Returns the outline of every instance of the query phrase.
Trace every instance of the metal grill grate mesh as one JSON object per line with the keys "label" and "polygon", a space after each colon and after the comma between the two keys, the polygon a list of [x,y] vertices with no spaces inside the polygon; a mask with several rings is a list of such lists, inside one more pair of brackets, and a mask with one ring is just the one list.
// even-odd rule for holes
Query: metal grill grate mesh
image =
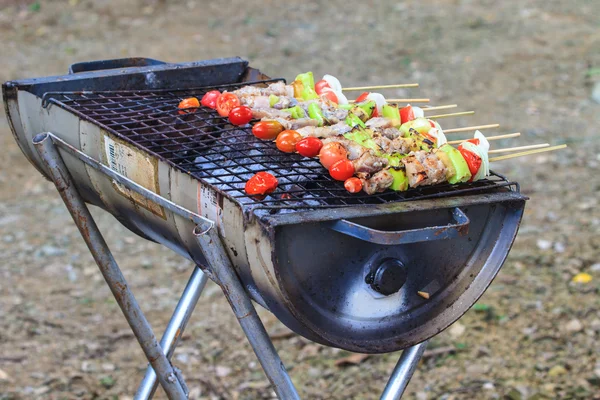
{"label": "metal grill grate mesh", "polygon": [[[203,107],[192,113],[180,115],[177,106],[181,99],[192,96],[200,98],[209,90],[234,90],[243,85],[233,84],[214,87],[180,90],[159,90],[45,93],[44,104],[56,104],[99,126],[170,163],[174,166],[211,185],[222,194],[247,207],[283,212],[299,209],[311,209],[387,203],[419,199],[445,197],[492,190],[502,186],[518,191],[518,185],[493,172],[487,180],[457,185],[445,184],[411,189],[406,192],[388,191],[374,195],[348,193],[341,182],[334,181],[318,161],[278,151],[273,142],[259,140],[252,135],[251,128],[239,128],[229,124],[227,118],[220,117],[216,111]],[[246,195],[243,189],[246,181],[258,171],[269,171],[279,179],[279,186],[274,193],[261,199]],[[246,82],[244,84],[265,84],[275,80],[255,82]]]}

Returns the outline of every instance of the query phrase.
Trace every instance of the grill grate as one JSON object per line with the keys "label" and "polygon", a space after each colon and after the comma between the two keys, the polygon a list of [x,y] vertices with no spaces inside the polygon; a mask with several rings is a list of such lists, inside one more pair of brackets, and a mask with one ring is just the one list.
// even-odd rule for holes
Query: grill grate
{"label": "grill grate", "polygon": [[[458,185],[445,184],[411,189],[406,192],[389,191],[373,195],[348,193],[341,182],[334,181],[318,161],[293,154],[286,154],[277,150],[273,142],[259,140],[252,135],[251,128],[241,128],[230,125],[226,118],[220,117],[216,111],[201,106],[195,113],[179,115],[177,106],[181,99],[192,96],[200,98],[209,90],[233,90],[248,84],[265,84],[277,80],[269,80],[183,90],[159,90],[80,92],[51,92],[44,95],[44,104],[56,104],[101,127],[121,138],[151,153],[210,185],[227,197],[247,207],[275,212],[283,212],[300,209],[314,209],[364,205],[453,196],[493,190],[502,186],[517,192],[519,185],[494,172],[486,180]],[[258,171],[269,171],[279,179],[279,186],[274,193],[261,199],[246,195],[243,189],[246,181]]]}

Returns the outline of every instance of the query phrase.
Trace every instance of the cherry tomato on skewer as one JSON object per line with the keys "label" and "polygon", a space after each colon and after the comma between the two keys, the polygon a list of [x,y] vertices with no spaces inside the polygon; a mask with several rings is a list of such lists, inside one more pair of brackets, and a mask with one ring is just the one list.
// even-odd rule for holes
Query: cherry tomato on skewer
{"label": "cherry tomato on skewer", "polygon": [[217,105],[217,101],[221,94],[222,93],[217,90],[213,90],[208,92],[203,96],[201,100],[201,104],[206,107],[208,107],[212,109],[216,109]]}
{"label": "cherry tomato on skewer", "polygon": [[350,178],[354,175],[355,169],[353,164],[350,160],[346,159],[340,159],[331,166],[329,170],[331,177],[337,180],[341,181],[345,181]]}
{"label": "cherry tomato on skewer", "polygon": [[258,172],[247,181],[245,185],[245,190],[247,194],[252,195],[262,195],[266,194],[271,193],[275,190],[278,184],[278,180],[271,174],[267,172]]}
{"label": "cherry tomato on skewer", "polygon": [[272,140],[276,138],[284,129],[283,125],[276,121],[258,121],[252,128],[252,133],[260,139],[265,140]]}
{"label": "cherry tomato on skewer", "polygon": [[179,109],[178,113],[182,115],[195,112],[196,110],[200,105],[198,99],[194,97],[190,97],[190,98],[183,99],[178,105],[178,109]]}
{"label": "cherry tomato on skewer", "polygon": [[296,149],[296,145],[302,138],[301,134],[294,130],[285,130],[278,135],[276,141],[276,145],[278,149],[284,152],[289,153],[293,153]]}
{"label": "cherry tomato on skewer", "polygon": [[232,108],[229,114],[229,121],[234,125],[244,125],[250,122],[252,118],[252,111],[249,107],[245,106],[239,106]]}
{"label": "cherry tomato on skewer", "polygon": [[220,115],[225,117],[229,115],[230,111],[241,104],[239,98],[233,93],[226,92],[221,94],[218,98],[216,102],[216,107],[219,114]]}
{"label": "cherry tomato on skewer", "polygon": [[362,182],[359,178],[355,177],[350,177],[344,182],[344,186],[347,191],[351,193],[357,193],[361,191],[363,186]]}
{"label": "cherry tomato on skewer", "polygon": [[298,142],[295,147],[296,151],[301,155],[305,157],[314,157],[318,155],[323,145],[321,140],[315,137],[306,137]]}
{"label": "cherry tomato on skewer", "polygon": [[347,152],[345,148],[339,143],[335,142],[330,142],[323,146],[320,151],[319,154],[321,164],[327,169],[329,170],[332,165],[336,162],[347,158]]}

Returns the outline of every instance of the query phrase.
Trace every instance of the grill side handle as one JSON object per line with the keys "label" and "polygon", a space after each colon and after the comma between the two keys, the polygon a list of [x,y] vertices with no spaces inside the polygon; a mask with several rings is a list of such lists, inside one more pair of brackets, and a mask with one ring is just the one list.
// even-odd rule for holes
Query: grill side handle
{"label": "grill side handle", "polygon": [[142,67],[166,64],[165,62],[149,58],[137,57],[131,57],[127,58],[103,60],[75,63],[69,67],[69,74],[102,70],[136,67]]}
{"label": "grill side handle", "polygon": [[452,211],[452,215],[453,221],[447,225],[439,226],[434,226],[409,230],[391,231],[384,231],[370,228],[360,224],[343,219],[331,222],[328,227],[337,232],[369,242],[382,245],[394,245],[405,244],[453,238],[467,234],[470,221],[466,214],[456,206]]}

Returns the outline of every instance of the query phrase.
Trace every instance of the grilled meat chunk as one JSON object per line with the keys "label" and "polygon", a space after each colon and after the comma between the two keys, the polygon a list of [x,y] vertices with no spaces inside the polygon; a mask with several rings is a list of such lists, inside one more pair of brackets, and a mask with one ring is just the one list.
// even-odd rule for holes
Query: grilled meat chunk
{"label": "grilled meat chunk", "polygon": [[271,108],[252,108],[252,117],[255,119],[291,119],[290,113],[284,111],[278,110]]}
{"label": "grilled meat chunk", "polygon": [[367,179],[361,176],[361,180],[363,184],[363,190],[369,195],[384,191],[392,185],[394,179],[391,173],[386,169],[384,169],[378,172],[377,172]]}
{"label": "grilled meat chunk", "polygon": [[353,161],[354,168],[357,173],[363,173],[372,174],[380,171],[388,165],[388,160],[384,158],[379,157],[375,156],[370,150],[364,152],[361,156]]}
{"label": "grilled meat chunk", "polygon": [[376,117],[368,120],[365,124],[368,128],[375,130],[382,130],[388,128],[392,128],[392,121],[386,118],[380,117]]}
{"label": "grilled meat chunk", "polygon": [[267,87],[263,88],[255,86],[245,86],[232,92],[236,95],[242,100],[245,98],[255,96],[268,96],[272,94],[278,96],[285,96],[293,98],[294,94],[293,87],[290,85],[285,85],[284,82],[279,81],[271,84]]}
{"label": "grilled meat chunk", "polygon": [[402,161],[406,168],[406,172],[409,182],[409,187],[417,187],[423,185],[432,185],[441,183],[446,181],[446,167],[435,153],[436,152],[422,151],[415,151],[417,152],[412,152],[406,157],[402,159]]}
{"label": "grilled meat chunk", "polygon": [[340,122],[334,125],[321,127],[313,126],[307,126],[297,130],[303,137],[312,136],[322,138],[332,137],[343,134],[350,131],[352,128],[348,126],[345,122]]}
{"label": "grilled meat chunk", "polygon": [[341,136],[331,136],[322,140],[324,145],[330,142],[335,142],[339,143],[347,150],[348,154],[348,159],[352,161],[357,159],[363,155],[364,153],[370,151],[363,146],[340,135]]}

